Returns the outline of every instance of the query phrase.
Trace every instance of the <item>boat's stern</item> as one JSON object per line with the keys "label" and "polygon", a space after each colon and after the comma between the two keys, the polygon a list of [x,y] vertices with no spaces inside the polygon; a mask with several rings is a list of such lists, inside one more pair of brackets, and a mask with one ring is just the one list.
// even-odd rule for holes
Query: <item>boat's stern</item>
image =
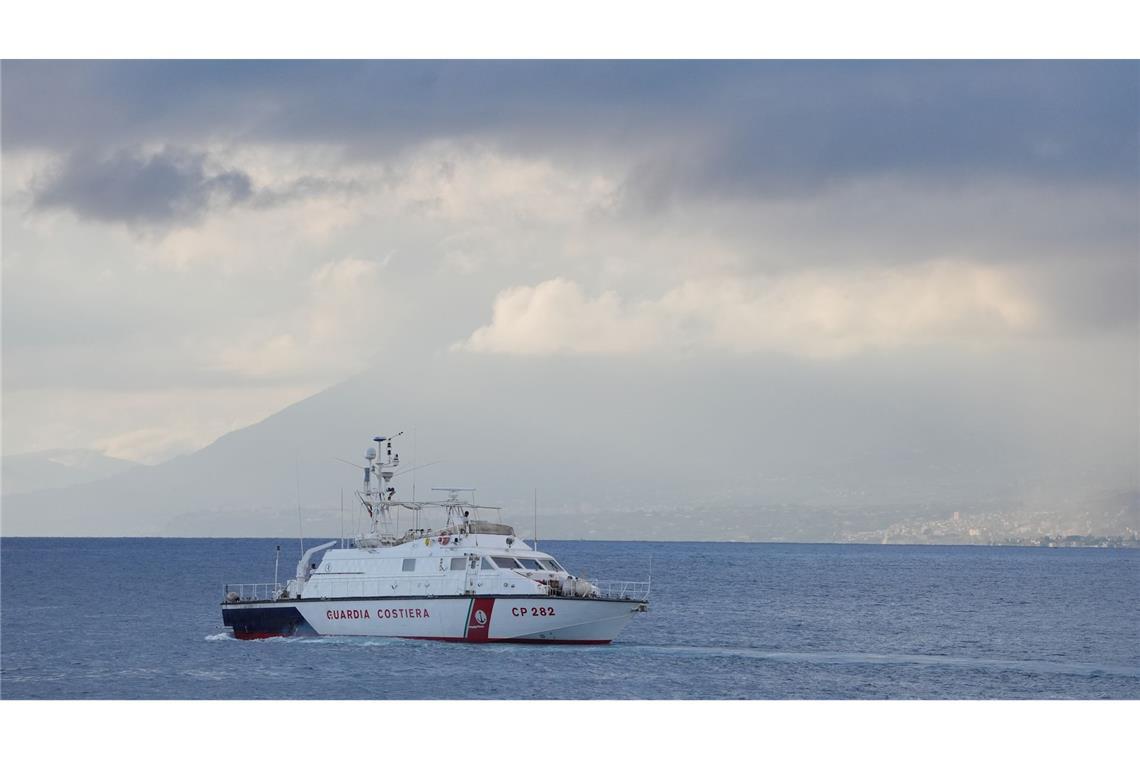
{"label": "boat's stern", "polygon": [[315,633],[298,608],[296,602],[287,598],[286,587],[280,584],[261,583],[257,584],[226,584],[223,589],[222,615],[223,625],[232,629],[234,637],[240,639],[257,639]]}
{"label": "boat's stern", "polygon": [[223,625],[232,629],[234,637],[240,639],[256,639],[311,634],[315,634],[297,607],[288,603],[272,603],[223,603],[222,608]]}

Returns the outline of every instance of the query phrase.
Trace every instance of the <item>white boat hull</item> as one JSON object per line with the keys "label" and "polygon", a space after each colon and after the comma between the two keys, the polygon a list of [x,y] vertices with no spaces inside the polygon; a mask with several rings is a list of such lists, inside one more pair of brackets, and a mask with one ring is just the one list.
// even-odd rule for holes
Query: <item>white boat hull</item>
{"label": "white boat hull", "polygon": [[394,637],[477,643],[529,643],[602,644],[611,642],[637,612],[647,609],[644,601],[541,596],[504,595],[498,596],[412,597],[335,600],[300,599],[223,604],[223,623],[233,629],[235,637],[244,639],[297,635]]}

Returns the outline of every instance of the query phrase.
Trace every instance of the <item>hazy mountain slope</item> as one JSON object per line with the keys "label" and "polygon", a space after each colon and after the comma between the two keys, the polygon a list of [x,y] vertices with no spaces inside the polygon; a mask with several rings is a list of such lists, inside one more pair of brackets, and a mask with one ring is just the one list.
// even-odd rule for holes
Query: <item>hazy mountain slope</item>
{"label": "hazy mountain slope", "polygon": [[107,456],[99,452],[80,449],[58,449],[2,456],[2,491],[4,495],[71,486],[108,477],[138,467],[138,463]]}
{"label": "hazy mountain slope", "polygon": [[[360,475],[334,457],[359,461],[372,435],[406,431],[400,450],[405,463],[446,460],[415,474],[420,498],[431,485],[477,487],[479,501],[509,507],[508,518],[529,532],[533,491],[537,486],[544,515],[573,515],[575,519],[547,524],[554,533],[603,536],[636,534],[636,522],[695,505],[740,515],[719,530],[731,539],[757,506],[779,505],[794,519],[794,505],[852,507],[867,505],[1012,504],[1038,493],[1063,500],[1084,486],[1056,461],[1086,468],[1076,451],[1028,449],[1034,438],[1021,424],[1034,415],[1002,405],[986,385],[1003,378],[975,378],[967,384],[947,370],[945,383],[923,394],[898,392],[908,379],[867,361],[856,382],[836,383],[824,364],[809,373],[786,362],[748,360],[627,362],[598,360],[586,366],[571,359],[531,360],[444,354],[388,371],[381,368],[321,392],[247,428],[230,433],[196,453],[78,487],[5,497],[0,527],[6,535],[297,535],[299,494],[307,536],[340,534],[339,491],[347,493],[349,525],[355,514],[350,497]],[[670,527],[671,537],[686,536],[684,524]],[[1056,484],[1038,474],[1052,468]],[[410,496],[411,475],[400,483]]]}

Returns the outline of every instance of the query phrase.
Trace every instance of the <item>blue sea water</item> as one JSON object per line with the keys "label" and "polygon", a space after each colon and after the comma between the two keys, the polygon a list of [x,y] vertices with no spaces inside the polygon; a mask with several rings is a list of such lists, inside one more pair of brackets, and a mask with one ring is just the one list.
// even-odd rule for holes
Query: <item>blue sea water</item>
{"label": "blue sea water", "polygon": [[542,542],[569,570],[598,578],[645,579],[652,559],[653,594],[649,613],[637,616],[612,646],[529,647],[347,638],[234,640],[221,625],[220,602],[222,583],[272,581],[274,546],[282,545],[282,576],[296,564],[297,539],[4,539],[0,543],[0,697],[8,699],[905,699],[1140,698],[1140,553],[1134,550],[711,543]]}

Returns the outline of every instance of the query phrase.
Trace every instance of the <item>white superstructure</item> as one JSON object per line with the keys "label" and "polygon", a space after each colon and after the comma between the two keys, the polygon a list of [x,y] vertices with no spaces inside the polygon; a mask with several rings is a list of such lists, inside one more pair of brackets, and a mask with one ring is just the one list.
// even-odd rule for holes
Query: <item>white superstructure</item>
{"label": "white superstructure", "polygon": [[[498,513],[498,508],[477,506],[461,496],[470,489],[449,488],[443,501],[397,501],[393,478],[401,473],[399,456],[391,451],[395,435],[374,437],[376,446],[367,450],[363,488],[355,493],[368,516],[368,531],[350,541],[332,542],[307,550],[298,564],[296,576],[284,584],[229,584],[224,588],[223,621],[239,639],[300,634],[388,636],[474,642],[549,643],[609,643],[635,614],[648,608],[649,582],[594,582],[571,574],[553,557],[518,539],[511,527],[485,515]],[[401,532],[396,529],[403,514],[412,524]]]}

